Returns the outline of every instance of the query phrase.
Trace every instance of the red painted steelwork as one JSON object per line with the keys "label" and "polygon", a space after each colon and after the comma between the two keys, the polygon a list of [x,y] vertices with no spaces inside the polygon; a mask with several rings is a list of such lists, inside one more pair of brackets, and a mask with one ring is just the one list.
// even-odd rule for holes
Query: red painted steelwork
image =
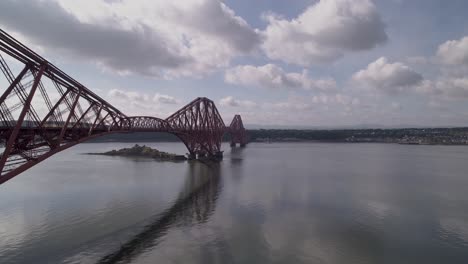
{"label": "red painted steelwork", "polygon": [[244,147],[247,143],[247,138],[246,131],[243,125],[242,119],[240,115],[235,115],[228,129],[228,130],[231,135],[231,146],[236,146],[234,145],[238,144],[242,147]]}
{"label": "red painted steelwork", "polygon": [[189,150],[191,155],[208,156],[216,156],[220,154],[222,137],[224,136],[225,127],[224,123],[220,115],[213,102],[206,98],[198,98],[193,101],[166,119],[170,126],[173,133],[181,139]]}
{"label": "red painted steelwork", "polygon": [[[128,117],[103,99],[0,29],[0,70],[6,78],[8,86],[0,95],[0,142],[5,145],[0,157],[0,184],[5,182],[51,156],[65,149],[92,138],[112,133],[133,132],[165,132],[174,134],[181,139],[186,146],[191,157],[222,158],[221,143],[225,132],[231,133],[232,142],[243,145],[247,144],[246,133],[239,115],[235,116],[230,127],[226,127],[213,101],[199,97],[166,119],[144,116]],[[12,61],[24,66],[20,73],[15,75],[2,55],[2,51]],[[55,95],[49,98],[49,94]]]}

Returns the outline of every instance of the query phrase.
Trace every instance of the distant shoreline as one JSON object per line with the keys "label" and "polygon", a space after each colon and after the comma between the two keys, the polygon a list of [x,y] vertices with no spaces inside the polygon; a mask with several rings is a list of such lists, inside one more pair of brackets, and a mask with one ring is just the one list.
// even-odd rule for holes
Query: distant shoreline
{"label": "distant shoreline", "polygon": [[[247,130],[249,142],[307,142],[352,143],[390,143],[420,145],[468,145],[468,128],[459,127],[461,128],[419,128],[397,129],[354,129],[332,130],[309,130],[287,129],[267,129]],[[166,133],[124,133],[105,136],[88,141],[88,143],[105,142],[134,142],[181,142],[176,136]],[[222,140],[226,142],[231,139],[226,135]]]}
{"label": "distant shoreline", "polygon": [[[439,146],[464,146],[468,145],[468,143],[408,143],[400,142],[378,141],[379,140],[371,141],[355,141],[333,140],[289,140],[275,139],[277,140],[265,141],[249,141],[249,143],[262,143],[266,144],[273,143],[336,143],[359,144],[370,144],[374,143],[383,144],[413,145],[419,145],[423,146],[424,145],[428,146],[429,145],[434,146],[438,145]],[[113,140],[109,141],[102,141],[94,142],[86,141],[81,144],[111,143],[182,143],[182,141],[170,141],[152,140],[154,141],[148,140],[138,140],[124,141]],[[105,154],[99,153],[84,153],[90,155],[103,155]],[[223,143],[227,143],[230,141],[223,141]]]}

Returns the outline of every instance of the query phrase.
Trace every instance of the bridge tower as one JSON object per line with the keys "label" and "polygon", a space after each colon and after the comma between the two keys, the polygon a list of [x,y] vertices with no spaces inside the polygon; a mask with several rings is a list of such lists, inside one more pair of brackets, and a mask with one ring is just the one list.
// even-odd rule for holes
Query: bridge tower
{"label": "bridge tower", "polygon": [[199,97],[164,120],[170,124],[171,132],[180,138],[186,146],[189,151],[189,158],[209,158],[222,159],[221,144],[225,129],[225,125],[213,101],[210,100],[204,97]]}
{"label": "bridge tower", "polygon": [[243,124],[242,119],[240,115],[235,115],[228,129],[229,132],[231,136],[231,144],[230,142],[231,147],[235,147],[238,143],[241,147],[245,147],[247,143],[247,136],[246,131]]}

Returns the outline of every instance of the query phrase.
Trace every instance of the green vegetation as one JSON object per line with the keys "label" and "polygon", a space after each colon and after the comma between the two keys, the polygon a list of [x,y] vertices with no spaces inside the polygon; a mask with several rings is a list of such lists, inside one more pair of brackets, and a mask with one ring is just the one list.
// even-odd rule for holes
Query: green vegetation
{"label": "green vegetation", "polygon": [[272,129],[249,130],[250,142],[287,141],[313,141],[336,142],[380,142],[389,143],[412,144],[433,144],[456,145],[464,145],[468,144],[468,128],[410,128],[406,129],[359,129],[337,130],[294,130]]}
{"label": "green vegetation", "polygon": [[155,159],[159,160],[170,161],[182,161],[188,159],[182,155],[178,155],[160,151],[156,149],[153,149],[144,145],[142,146],[136,144],[131,148],[125,148],[117,150],[112,150],[107,152],[101,153],[86,153],[92,155],[101,155],[116,156],[139,157],[146,157]]}

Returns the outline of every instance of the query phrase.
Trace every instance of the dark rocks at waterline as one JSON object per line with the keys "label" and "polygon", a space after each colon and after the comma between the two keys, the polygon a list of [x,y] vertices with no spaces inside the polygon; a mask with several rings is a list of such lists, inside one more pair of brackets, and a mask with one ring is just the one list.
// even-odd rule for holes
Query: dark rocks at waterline
{"label": "dark rocks at waterline", "polygon": [[90,155],[100,155],[115,156],[138,157],[145,157],[163,161],[184,161],[188,159],[182,155],[178,155],[157,150],[152,148],[145,145],[141,146],[137,144],[130,148],[125,148],[117,150],[112,150],[107,152],[101,153],[84,153]]}

